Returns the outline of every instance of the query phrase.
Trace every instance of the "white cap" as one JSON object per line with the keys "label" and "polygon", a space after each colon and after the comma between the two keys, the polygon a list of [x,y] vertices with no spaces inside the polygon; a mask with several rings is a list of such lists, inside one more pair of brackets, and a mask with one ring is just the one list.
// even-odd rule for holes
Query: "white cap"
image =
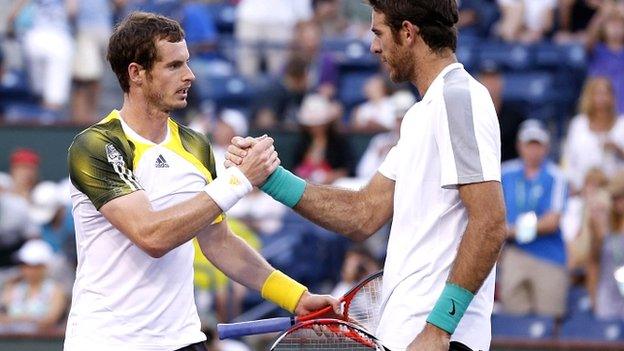
{"label": "white cap", "polygon": [[221,120],[232,128],[237,136],[247,136],[248,132],[248,122],[244,114],[238,110],[232,109],[224,109],[219,116]]}
{"label": "white cap", "polygon": [[299,124],[306,126],[316,126],[326,124],[333,121],[334,117],[332,114],[331,104],[329,100],[320,94],[312,94],[305,97],[302,103],[298,116]]}
{"label": "white cap", "polygon": [[407,111],[416,103],[416,97],[410,91],[406,90],[400,90],[391,95],[391,100],[393,104],[395,109],[395,113],[402,118]]}
{"label": "white cap", "polygon": [[18,251],[16,257],[19,262],[28,265],[45,265],[49,264],[52,260],[54,255],[52,247],[46,242],[40,239],[34,239],[26,242]]}
{"label": "white cap", "polygon": [[33,190],[32,195],[32,203],[30,207],[30,217],[36,224],[44,224],[48,223],[52,220],[58,209],[62,204],[60,197],[58,185],[56,183],[49,181],[40,182]]}
{"label": "white cap", "polygon": [[520,129],[518,133],[518,140],[523,143],[527,143],[529,142],[536,141],[544,145],[548,145],[550,142],[550,136],[548,132],[540,121],[535,119],[530,119],[525,121],[521,124]]}

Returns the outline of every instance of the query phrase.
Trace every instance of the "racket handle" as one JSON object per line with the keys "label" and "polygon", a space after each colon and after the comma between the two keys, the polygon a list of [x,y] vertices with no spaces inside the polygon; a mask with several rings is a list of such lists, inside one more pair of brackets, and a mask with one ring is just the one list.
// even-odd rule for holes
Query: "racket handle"
{"label": "racket handle", "polygon": [[217,326],[217,332],[220,340],[230,338],[240,337],[242,336],[251,335],[284,331],[290,328],[295,322],[294,317],[280,317],[275,318],[235,323],[219,323]]}

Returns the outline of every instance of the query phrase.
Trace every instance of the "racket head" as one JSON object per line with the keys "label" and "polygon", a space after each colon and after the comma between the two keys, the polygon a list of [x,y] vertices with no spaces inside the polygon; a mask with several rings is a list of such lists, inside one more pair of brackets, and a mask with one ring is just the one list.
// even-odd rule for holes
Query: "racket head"
{"label": "racket head", "polygon": [[389,351],[372,335],[356,325],[342,320],[334,319],[317,319],[300,323],[281,334],[271,347],[270,351],[310,351],[325,350],[329,351],[340,350],[365,351]]}
{"label": "racket head", "polygon": [[[378,326],[382,293],[382,287],[383,271],[379,271],[368,276],[351,289],[340,298],[343,308],[342,315],[337,317],[346,321],[351,322],[369,331],[375,331]],[[298,322],[308,321],[321,318],[336,317],[330,306],[318,311],[297,318]]]}

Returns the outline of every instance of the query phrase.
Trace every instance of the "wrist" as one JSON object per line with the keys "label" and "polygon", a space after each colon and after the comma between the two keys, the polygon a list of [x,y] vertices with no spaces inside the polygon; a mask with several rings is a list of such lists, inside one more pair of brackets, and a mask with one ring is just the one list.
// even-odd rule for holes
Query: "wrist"
{"label": "wrist", "polygon": [[261,289],[261,296],[265,299],[275,303],[279,306],[292,313],[296,310],[299,305],[301,300],[307,292],[307,288],[278,270],[274,270],[265,281]]}
{"label": "wrist", "polygon": [[430,323],[426,323],[425,330],[429,334],[438,336],[438,337],[446,339],[450,339],[451,335],[451,334],[444,330]]}
{"label": "wrist", "polygon": [[443,291],[428,317],[427,322],[448,333],[449,334],[453,334],[463,315],[474,297],[473,293],[456,284],[450,283],[447,282]]}
{"label": "wrist", "polygon": [[243,173],[236,167],[231,167],[226,170],[212,182],[205,186],[203,190],[207,193],[223,212],[226,212],[243,197],[253,190],[253,186],[252,185]]}
{"label": "wrist", "polygon": [[277,201],[292,208],[299,202],[306,188],[306,182],[281,166],[279,166],[261,187],[260,189]]}

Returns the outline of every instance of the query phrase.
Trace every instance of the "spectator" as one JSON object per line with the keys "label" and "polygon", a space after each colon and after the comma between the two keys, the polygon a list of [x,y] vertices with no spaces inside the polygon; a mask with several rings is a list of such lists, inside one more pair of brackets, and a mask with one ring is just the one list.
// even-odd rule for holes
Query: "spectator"
{"label": "spectator", "polygon": [[348,24],[346,20],[342,15],[341,8],[341,4],[340,0],[312,0],[313,19],[321,28],[322,38],[335,38],[344,37]]}
{"label": "spectator", "polygon": [[558,43],[577,42],[584,42],[586,39],[586,31],[592,18],[597,11],[604,0],[560,0],[558,11],[558,31],[555,38]]}
{"label": "spectator", "polygon": [[579,192],[586,174],[591,168],[599,168],[609,177],[613,175],[624,166],[624,119],[617,117],[614,92],[608,78],[597,77],[588,79],[581,95],[579,108],[580,114],[573,118],[570,124],[563,150],[563,163],[574,194]]}
{"label": "spectator", "polygon": [[30,201],[31,192],[38,181],[39,175],[39,166],[40,158],[38,154],[33,150],[25,148],[20,148],[13,152],[10,157],[10,172],[12,183],[12,192],[21,197],[27,201]]}
{"label": "spectator", "polygon": [[112,33],[113,19],[113,5],[120,5],[122,0],[71,0],[76,8],[72,12],[76,13],[76,28],[75,53],[73,61],[73,82],[74,88],[72,94],[72,121],[81,124],[89,124],[95,122],[98,115],[97,111],[100,93],[100,83],[104,74],[106,50],[108,45],[108,39]]}
{"label": "spectator", "polygon": [[484,4],[479,0],[458,0],[459,18],[457,25],[458,30],[460,30],[462,36],[470,36],[474,37],[480,35],[481,28],[480,17],[480,12],[482,9]]}
{"label": "spectator", "polygon": [[390,88],[382,76],[376,75],[368,79],[363,88],[367,101],[356,107],[351,122],[352,130],[358,132],[386,132],[394,128],[396,119],[395,112],[395,108],[390,97]]}
{"label": "spectator", "polygon": [[501,301],[505,312],[517,314],[536,314],[560,317],[565,313],[566,300],[569,280],[566,268],[566,253],[559,226],[566,198],[566,183],[564,177],[554,164],[547,159],[550,140],[548,133],[537,120],[527,120],[522,124],[518,138],[519,159],[506,162],[502,171],[502,183],[507,212],[510,243],[501,257],[500,283]]}
{"label": "spectator", "polygon": [[608,179],[604,173],[600,169],[592,168],[586,174],[582,191],[577,195],[570,197],[567,202],[565,212],[561,220],[561,227],[563,236],[567,246],[568,260],[568,268],[573,272],[585,274],[589,263],[591,235],[589,231],[589,225],[591,217],[591,213],[590,209],[597,206],[603,206],[607,211],[610,197],[607,191]]}
{"label": "spectator", "polygon": [[356,174],[357,178],[361,180],[364,184],[359,185],[365,185],[374,175],[386,157],[391,148],[397,144],[399,138],[401,122],[406,112],[417,102],[415,97],[411,92],[404,90],[395,92],[391,98],[394,111],[393,112],[395,119],[394,126],[392,130],[386,133],[380,134],[372,138],[365,152],[359,162],[357,167]]}
{"label": "spectator", "polygon": [[371,8],[364,2],[360,0],[341,0],[341,9],[342,15],[347,21],[348,27],[345,33],[347,37],[352,37],[358,39],[362,39],[369,38],[371,34],[370,30],[371,12]]}
{"label": "spectator", "polygon": [[28,238],[37,234],[35,226],[31,222],[29,216],[29,205],[26,199],[9,192],[0,190],[0,287],[7,276],[12,275],[11,268],[16,265],[12,259],[14,255]]}
{"label": "spectator", "polygon": [[491,61],[484,61],[478,79],[488,90],[490,94],[499,119],[499,123],[501,131],[501,160],[505,161],[517,158],[518,155],[515,142],[520,125],[524,120],[523,107],[503,100],[503,92],[505,83],[504,77],[496,63]]}
{"label": "spectator", "polygon": [[210,132],[213,143],[213,152],[215,157],[215,161],[217,174],[221,173],[226,170],[223,164],[225,160],[225,152],[231,141],[234,136],[242,136],[244,137],[248,135],[248,123],[244,114],[237,110],[231,109],[224,109],[219,115],[214,125],[214,127]]}
{"label": "spectator", "polygon": [[339,297],[343,295],[366,277],[380,270],[379,264],[370,251],[369,251],[363,246],[352,246],[347,252],[346,251],[340,275],[340,280],[334,288],[331,293],[332,296]]}
{"label": "spectator", "polygon": [[315,94],[305,98],[299,113],[299,121],[304,129],[304,134],[301,142],[295,153],[296,164],[295,173],[304,178],[322,184],[331,184],[336,180],[349,174],[352,157],[349,145],[344,138],[337,133],[337,120],[341,113],[334,105],[321,95]]}
{"label": "spectator", "polygon": [[239,71],[247,77],[254,77],[260,70],[261,61],[265,59],[269,73],[276,74],[282,69],[287,58],[287,47],[293,37],[293,32],[296,24],[301,21],[309,20],[312,16],[310,0],[241,0],[237,8],[235,32],[239,45],[237,64]]}
{"label": "spectator", "polygon": [[294,54],[289,59],[286,65],[284,74],[278,81],[273,81],[264,88],[258,96],[255,103],[254,122],[256,128],[263,129],[273,129],[279,127],[286,127],[289,125],[296,124],[297,118],[297,113],[300,108],[303,99],[309,88],[308,69],[308,63],[306,58],[298,54]]}
{"label": "spectator", "polygon": [[604,1],[598,12],[592,20],[587,32],[587,48],[591,57],[588,72],[589,76],[595,77],[599,76],[608,77],[611,81],[615,95],[616,110],[620,113],[624,113],[624,2]]}
{"label": "spectator", "polygon": [[619,173],[610,181],[609,190],[612,205],[606,207],[599,205],[591,207],[590,226],[592,244],[591,267],[589,279],[593,284],[590,291],[592,297],[595,315],[602,319],[609,319],[613,318],[624,319],[624,290],[618,288],[618,283],[615,276],[615,272],[624,266],[624,220],[624,173]]}
{"label": "spectator", "polygon": [[501,13],[501,18],[497,26],[498,35],[505,41],[510,42],[535,43],[543,40],[553,28],[557,0],[497,0]]}
{"label": "spectator", "polygon": [[74,225],[73,218],[61,197],[62,193],[59,185],[50,181],[45,181],[38,184],[34,189],[32,195],[32,202],[30,208],[30,217],[32,222],[39,227],[40,236],[52,249],[54,254],[54,258],[49,264],[50,275],[63,285],[64,289],[70,294],[75,276],[74,274],[77,260],[76,253]]}
{"label": "spectator", "polygon": [[308,87],[329,99],[334,99],[336,93],[338,80],[338,69],[334,58],[332,54],[321,50],[322,35],[320,26],[316,23],[312,21],[308,21],[299,23],[296,28],[295,37],[292,48],[295,53],[306,59],[307,67]]}
{"label": "spectator", "polygon": [[[26,58],[29,64],[29,72],[33,91],[41,96],[43,100],[43,107],[53,113],[58,113],[66,104],[70,96],[71,70],[73,46],[69,23],[69,14],[66,7],[68,0],[32,0],[33,14],[31,26],[24,35],[23,44]],[[17,0],[8,17],[9,33],[12,33],[15,20],[19,12],[29,0]]]}
{"label": "spectator", "polygon": [[17,252],[17,258],[20,263],[21,274],[17,280],[6,285],[2,292],[2,304],[4,308],[4,313],[0,314],[0,324],[11,329],[11,325],[33,331],[41,331],[56,326],[65,311],[67,300],[59,285],[47,275],[47,266],[52,259],[53,253],[48,244],[41,240],[30,240]]}

